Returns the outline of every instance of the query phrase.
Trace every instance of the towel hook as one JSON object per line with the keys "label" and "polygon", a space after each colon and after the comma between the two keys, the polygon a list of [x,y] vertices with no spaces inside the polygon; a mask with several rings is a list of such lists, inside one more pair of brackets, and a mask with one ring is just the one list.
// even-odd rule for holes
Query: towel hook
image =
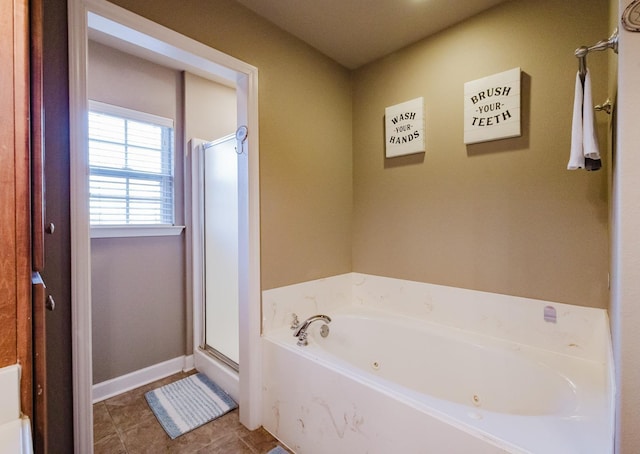
{"label": "towel hook", "polygon": [[611,101],[608,97],[607,99],[604,103],[594,106],[594,110],[599,111],[603,111],[610,115],[612,110],[612,103]]}
{"label": "towel hook", "polygon": [[586,75],[587,70],[586,59],[586,55],[588,52],[588,48],[584,46],[582,46],[575,51],[575,54],[578,59],[579,63],[579,73],[583,80]]}

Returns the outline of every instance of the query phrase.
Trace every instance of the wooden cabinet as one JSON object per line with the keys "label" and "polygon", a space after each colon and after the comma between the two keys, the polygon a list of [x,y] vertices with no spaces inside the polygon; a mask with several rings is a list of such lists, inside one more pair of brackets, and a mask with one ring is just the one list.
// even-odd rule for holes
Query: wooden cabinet
{"label": "wooden cabinet", "polygon": [[[25,0],[0,0],[0,87],[0,367],[18,363],[22,366],[21,383],[21,406],[24,413],[33,418],[33,333],[32,288],[33,268],[43,267],[42,228],[32,229],[33,224],[42,225],[42,215],[38,219],[37,211],[42,212],[42,178],[37,177],[42,174],[42,143],[37,141],[37,135],[41,133],[41,120],[37,110],[33,116],[32,101],[37,109],[41,108],[41,94],[32,97],[32,83],[41,84],[41,77],[31,78],[31,69],[38,66],[42,55],[37,53],[40,34],[35,32],[31,37],[31,14],[38,12],[39,0],[32,2]],[[38,152],[33,157],[32,150]],[[31,136],[36,133],[36,140]]]}

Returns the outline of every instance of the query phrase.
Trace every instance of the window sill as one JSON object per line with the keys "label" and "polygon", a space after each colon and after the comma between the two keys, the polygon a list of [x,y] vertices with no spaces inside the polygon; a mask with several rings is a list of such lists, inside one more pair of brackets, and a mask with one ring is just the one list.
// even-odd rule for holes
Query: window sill
{"label": "window sill", "polygon": [[184,228],[184,226],[151,225],[137,226],[123,226],[117,225],[115,226],[101,226],[91,227],[91,238],[114,238],[137,237],[173,236],[180,235]]}

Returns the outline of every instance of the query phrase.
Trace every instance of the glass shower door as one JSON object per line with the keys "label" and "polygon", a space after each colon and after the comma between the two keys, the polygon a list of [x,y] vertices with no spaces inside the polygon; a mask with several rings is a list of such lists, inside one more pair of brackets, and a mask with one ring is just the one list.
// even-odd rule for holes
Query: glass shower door
{"label": "glass shower door", "polygon": [[206,350],[230,366],[237,370],[239,361],[238,261],[238,161],[235,136],[231,135],[207,144],[203,145],[204,235],[204,341]]}

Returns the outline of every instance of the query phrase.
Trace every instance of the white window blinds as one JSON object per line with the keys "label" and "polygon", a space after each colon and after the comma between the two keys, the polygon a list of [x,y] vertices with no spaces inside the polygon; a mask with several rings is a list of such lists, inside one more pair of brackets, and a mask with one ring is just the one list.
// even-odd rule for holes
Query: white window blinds
{"label": "white window blinds", "polygon": [[95,226],[116,225],[174,225],[174,210],[173,155],[174,143],[173,120],[102,103],[90,101],[89,112],[90,223]]}

